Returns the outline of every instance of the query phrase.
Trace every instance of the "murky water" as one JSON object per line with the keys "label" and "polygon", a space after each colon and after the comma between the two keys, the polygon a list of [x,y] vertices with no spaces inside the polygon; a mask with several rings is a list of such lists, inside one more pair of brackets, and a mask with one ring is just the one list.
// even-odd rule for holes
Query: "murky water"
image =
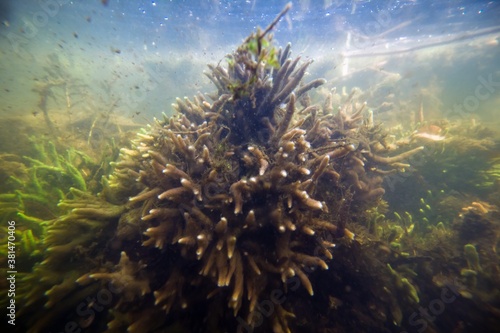
{"label": "murky water", "polygon": [[2,293],[3,322],[10,331],[53,332],[491,332],[499,328],[500,262],[497,254],[500,231],[500,45],[499,4],[493,1],[293,1],[290,8],[285,1],[89,1],[46,0],[21,2],[5,1],[0,5],[0,209]]}

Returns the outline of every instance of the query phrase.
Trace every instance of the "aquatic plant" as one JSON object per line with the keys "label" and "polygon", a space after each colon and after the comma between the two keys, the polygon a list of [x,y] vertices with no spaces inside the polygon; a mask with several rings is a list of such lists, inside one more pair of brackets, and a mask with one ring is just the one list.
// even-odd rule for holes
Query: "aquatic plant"
{"label": "aquatic plant", "polygon": [[[43,259],[43,253],[45,249],[44,241],[47,229],[47,221],[61,215],[63,211],[58,205],[61,199],[65,199],[70,193],[70,188],[74,187],[83,190],[90,190],[87,185],[91,185],[100,174],[106,170],[84,153],[71,148],[65,150],[57,147],[53,142],[38,138],[32,137],[31,142],[30,156],[21,156],[6,153],[0,154],[0,178],[2,182],[0,197],[0,216],[3,221],[15,221],[14,243],[16,251],[16,270],[18,279],[28,278],[34,266]],[[4,246],[0,251],[0,260],[3,272],[7,271],[8,246]],[[18,287],[17,295],[25,295],[29,293],[29,288]],[[4,223],[0,228],[2,235],[8,235],[8,224]],[[6,292],[0,300],[1,305],[7,304]]]}
{"label": "aquatic plant", "polygon": [[437,185],[440,189],[461,191],[462,192],[477,192],[483,196],[495,190],[493,186],[496,180],[495,165],[497,162],[497,153],[499,144],[494,131],[486,126],[479,124],[472,125],[469,121],[456,121],[447,125],[448,126],[445,140],[436,143],[437,147],[430,149],[434,153],[426,155],[426,164],[428,167],[421,170],[423,176],[430,182]]}
{"label": "aquatic plant", "polygon": [[85,175],[79,169],[92,166],[91,160],[84,154],[73,149],[66,150],[66,154],[61,154],[57,151],[56,146],[52,141],[40,140],[31,137],[32,151],[31,156],[18,156],[14,154],[4,154],[0,155],[2,187],[0,213],[3,219],[15,220],[20,223],[21,227],[33,231],[37,238],[43,234],[43,222],[58,216],[62,213],[57,206],[60,200],[65,198],[71,187],[87,190]]}
{"label": "aquatic plant", "polygon": [[[67,320],[89,331],[107,331],[148,332],[178,324],[194,327],[192,317],[204,319],[206,331],[235,331],[237,324],[280,332],[289,332],[289,319],[295,316],[294,309],[282,302],[274,303],[274,310],[265,321],[258,320],[259,302],[276,298],[275,289],[287,291],[287,282],[295,277],[307,293],[313,295],[315,291],[311,276],[328,269],[335,243],[354,238],[354,234],[346,228],[358,214],[376,203],[384,193],[382,186],[383,176],[406,168],[403,160],[423,149],[419,147],[388,157],[388,151],[377,141],[383,137],[381,127],[363,123],[363,107],[351,102],[344,104],[334,114],[330,99],[321,106],[311,104],[308,92],[326,82],[322,78],[302,83],[311,61],[300,63],[300,57],[291,60],[291,46],[280,49],[273,45],[271,31],[289,6],[267,28],[251,34],[236,51],[227,57],[226,65],[209,66],[209,76],[218,91],[209,97],[200,94],[192,99],[176,100],[176,116],[159,120],[138,134],[131,147],[121,149],[120,156],[100,195],[95,196],[80,189],[73,189],[71,199],[65,199],[58,205],[68,213],[48,222],[45,257],[26,281],[43,279],[26,294],[22,315],[30,315],[30,332],[41,331]],[[107,291],[111,297],[99,311],[95,311],[95,295],[101,290]],[[407,279],[401,281],[413,300],[419,300]],[[38,313],[35,309],[43,304],[47,311]]]}
{"label": "aquatic plant", "polygon": [[[461,266],[460,273],[456,280],[461,282],[461,286],[457,289],[461,296],[474,302],[480,306],[487,308],[484,310],[486,314],[492,306],[494,309],[500,294],[500,282],[498,275],[500,271],[498,256],[500,221],[499,207],[483,201],[475,201],[470,204],[462,208],[461,212],[454,223],[452,230],[455,233],[453,241],[456,245]],[[461,252],[458,249],[461,245],[462,247]]]}

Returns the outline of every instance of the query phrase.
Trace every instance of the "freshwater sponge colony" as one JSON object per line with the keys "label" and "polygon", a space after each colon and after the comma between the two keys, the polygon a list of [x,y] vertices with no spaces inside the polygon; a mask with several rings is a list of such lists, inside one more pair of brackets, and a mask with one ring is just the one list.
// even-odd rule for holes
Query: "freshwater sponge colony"
{"label": "freshwater sponge colony", "polygon": [[[33,280],[38,275],[45,278],[26,295],[27,305],[39,303],[45,293],[47,313],[32,317],[31,331],[43,331],[55,322],[73,322],[89,331],[110,331],[149,332],[181,322],[199,318],[208,332],[233,331],[238,323],[251,327],[261,326],[276,332],[288,332],[293,310],[280,301],[263,324],[255,314],[260,301],[273,299],[275,289],[287,291],[287,280],[294,277],[311,296],[315,290],[309,275],[328,268],[334,246],[338,239],[355,237],[345,225],[383,195],[382,175],[404,169],[403,161],[422,147],[391,157],[384,157],[383,134],[379,128],[363,120],[363,106],[349,101],[334,113],[329,97],[322,106],[312,105],[307,92],[325,83],[322,78],[302,83],[310,62],[290,58],[290,45],[281,50],[273,46],[270,32],[286,10],[266,29],[250,35],[236,51],[227,57],[226,65],[210,66],[207,75],[218,89],[213,96],[198,95],[192,99],[177,99],[175,116],[157,122],[137,136],[131,148],[124,148],[105,189],[98,198],[75,190],[74,199],[62,201],[61,207],[70,209],[68,214],[51,222],[46,240],[47,252],[45,260],[34,269]],[[94,296],[106,292],[104,306]]]}

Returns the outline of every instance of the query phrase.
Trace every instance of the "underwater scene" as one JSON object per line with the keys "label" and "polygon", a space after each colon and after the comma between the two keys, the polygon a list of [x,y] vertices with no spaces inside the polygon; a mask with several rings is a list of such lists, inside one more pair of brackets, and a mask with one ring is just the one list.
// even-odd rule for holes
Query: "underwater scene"
{"label": "underwater scene", "polygon": [[119,0],[4,0],[0,1],[0,299],[2,332],[55,333],[127,332],[132,333],[340,333],[345,332],[428,333],[500,332],[500,29],[500,1],[363,0],[222,1],[212,0],[129,1]]}

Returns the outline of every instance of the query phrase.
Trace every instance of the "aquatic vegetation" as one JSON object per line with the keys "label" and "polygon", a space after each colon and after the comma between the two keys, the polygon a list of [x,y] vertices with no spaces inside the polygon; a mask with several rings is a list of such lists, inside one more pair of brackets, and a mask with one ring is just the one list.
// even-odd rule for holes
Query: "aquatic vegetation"
{"label": "aquatic vegetation", "polygon": [[479,256],[476,249],[474,245],[470,244],[466,244],[464,247],[464,254],[468,264],[470,270],[471,269],[472,269],[476,271],[481,271],[481,269],[479,261]]}
{"label": "aquatic vegetation", "polygon": [[[20,246],[37,255],[37,262],[30,266],[19,287],[21,331],[78,330],[85,332],[244,332],[322,332],[335,331],[398,332],[415,330],[414,314],[440,297],[447,296],[446,310],[437,321],[423,322],[432,331],[451,331],[459,325],[456,318],[475,324],[480,323],[485,331],[497,325],[493,315],[498,309],[498,214],[494,205],[478,200],[464,207],[461,216],[455,200],[444,214],[442,183],[429,187],[424,176],[418,196],[411,188],[406,191],[416,199],[406,207],[393,212],[384,198],[384,179],[411,169],[408,160],[422,152],[421,137],[404,136],[409,140],[393,140],[390,134],[373,120],[373,113],[357,99],[358,91],[339,94],[329,89],[324,100],[314,105],[311,91],[326,84],[324,79],[305,80],[311,61],[291,57],[291,46],[275,47],[271,32],[288,7],[269,26],[250,35],[232,54],[205,73],[217,89],[214,93],[176,100],[174,116],[161,118],[139,132],[110,165],[111,155],[94,164],[87,155],[71,150],[63,157],[49,143],[43,151],[52,158],[15,159],[7,156],[12,171],[17,163],[29,163],[41,172],[19,171],[17,183],[48,192],[43,196],[57,210],[50,217],[24,215],[34,224],[47,226],[41,244],[32,228],[19,233]],[[112,121],[108,116],[101,121],[87,121],[86,142]],[[46,184],[56,178],[73,188],[48,189]],[[406,186],[413,184],[412,176],[421,176],[420,169],[407,178]],[[430,161],[443,153],[442,148],[429,155]],[[428,143],[446,145],[446,138]],[[15,203],[18,197],[5,197]]]}
{"label": "aquatic vegetation", "polygon": [[[391,249],[396,254],[387,260],[396,268],[391,274],[395,277],[399,274],[405,274],[412,278],[418,276],[418,279],[411,280],[416,290],[426,290],[426,294],[418,293],[421,299],[435,293],[431,291],[435,287],[450,291],[455,295],[453,305],[447,309],[448,313],[442,321],[455,320],[453,316],[465,316],[472,322],[474,327],[482,327],[489,330],[498,324],[498,319],[491,311],[495,312],[500,293],[500,282],[497,277],[500,270],[498,255],[500,217],[497,206],[483,201],[474,201],[450,215],[448,213],[450,202],[440,203],[446,195],[442,193],[438,195],[430,193],[428,198],[420,200],[421,207],[428,206],[428,200],[436,199],[436,207],[446,207],[444,216],[430,209],[416,215],[427,213],[430,217],[424,229],[416,227],[421,217],[405,212],[405,217],[395,213],[395,221],[381,219],[379,223],[384,226],[383,237],[388,234],[396,235],[397,243],[390,243]],[[410,220],[416,225],[410,232],[395,233],[399,225],[406,226]],[[443,217],[448,216],[450,220],[444,219],[436,224],[437,216]],[[452,202],[455,207],[458,201],[454,197]],[[408,287],[406,291],[411,293],[412,288]]]}
{"label": "aquatic vegetation", "polygon": [[[20,279],[27,277],[37,263],[43,260],[48,221],[62,214],[63,210],[58,205],[61,200],[67,198],[70,192],[70,188],[89,190],[87,184],[92,185],[95,177],[100,177],[99,165],[84,153],[71,148],[60,153],[53,142],[41,139],[31,138],[32,147],[30,156],[20,156],[13,154],[0,154],[0,176],[2,180],[2,193],[0,193],[0,215],[4,221],[16,221],[15,235],[16,259],[16,268]],[[4,272],[7,266],[6,262],[8,249],[5,245],[0,251],[0,256]],[[7,235],[8,224],[1,225],[2,235]],[[27,292],[21,288],[17,290],[21,296]],[[6,298],[1,298],[1,304],[5,304]]]}
{"label": "aquatic vegetation", "polygon": [[86,190],[86,181],[83,174],[78,169],[84,165],[90,165],[90,161],[84,154],[72,149],[66,151],[67,155],[58,153],[53,142],[32,139],[33,152],[31,156],[18,156],[14,154],[4,154],[0,157],[3,185],[2,189],[4,193],[0,194],[2,202],[1,214],[4,219],[14,219],[21,222],[22,226],[32,229],[39,238],[43,229],[41,225],[44,220],[52,219],[61,213],[57,205],[60,200],[65,198],[70,186]]}
{"label": "aquatic vegetation", "polygon": [[471,126],[471,123],[467,121],[458,121],[449,124],[446,135],[446,139],[438,143],[432,154],[427,155],[426,165],[429,167],[422,170],[422,173],[427,180],[437,185],[442,189],[451,189],[464,192],[477,192],[481,194],[485,194],[490,192],[494,189],[493,185],[496,180],[495,171],[497,160],[494,153],[498,148],[499,143],[495,138],[494,132],[487,127],[479,124]]}
{"label": "aquatic vegetation", "polygon": [[[235,329],[238,324],[286,333],[297,310],[293,304],[277,302],[266,320],[259,320],[260,302],[276,298],[275,289],[286,291],[293,278],[311,296],[315,294],[314,278],[321,270],[325,271],[334,257],[333,250],[337,242],[348,244],[355,236],[346,226],[384,195],[383,175],[403,170],[405,159],[420,151],[422,147],[390,154],[378,141],[384,137],[381,127],[363,122],[363,107],[349,100],[335,114],[329,98],[322,106],[312,105],[307,92],[325,83],[322,78],[302,83],[311,61],[300,63],[300,58],[290,59],[290,44],[281,50],[273,46],[271,31],[283,13],[267,29],[251,34],[236,51],[227,58],[227,66],[209,66],[209,76],[218,91],[209,97],[200,94],[192,99],[177,100],[175,117],[161,119],[137,135],[130,148],[123,148],[111,174],[100,195],[96,197],[80,189],[72,189],[72,199],[65,199],[58,205],[68,213],[48,222],[45,259],[36,267],[31,279],[44,278],[25,298],[24,313],[30,314],[31,331],[42,331],[62,318],[70,318],[88,331],[101,330],[106,320],[108,329],[146,332],[177,324],[193,326],[192,317],[210,319],[209,331]],[[111,285],[117,291],[105,312],[94,316],[75,317],[74,310],[82,300]],[[407,278],[401,278],[402,288],[409,291],[412,299],[418,299]],[[47,313],[32,313],[33,306],[45,303]]]}
{"label": "aquatic vegetation", "polygon": [[[442,153],[444,159],[450,158],[445,139],[445,150],[439,149],[431,155],[429,164],[419,168],[399,186],[396,192],[401,196],[401,189],[412,191],[413,201],[404,201],[408,211],[396,211],[391,214],[384,210],[383,214],[371,208],[367,218],[371,239],[384,241],[391,254],[386,260],[390,266],[395,285],[399,291],[399,299],[412,299],[415,290],[422,306],[436,301],[440,292],[450,294],[453,302],[446,306],[446,313],[436,321],[434,329],[444,332],[452,328],[451,322],[458,326],[457,318],[465,319],[471,322],[471,327],[480,327],[486,330],[491,330],[498,325],[498,318],[495,314],[500,294],[500,283],[498,276],[500,269],[498,254],[500,216],[496,205],[480,200],[476,195],[486,193],[496,204],[498,196],[494,194],[495,188],[490,188],[485,191],[460,192],[453,190],[454,183],[446,183],[444,179],[455,179],[457,170],[452,171],[439,181],[435,174],[428,179],[427,174],[437,169],[426,169],[434,165],[435,159]],[[470,190],[469,180],[481,178],[489,163],[489,147],[475,156],[483,158],[482,164],[485,168],[467,170],[467,179],[462,180]],[[388,199],[390,204],[398,205],[400,201]],[[405,311],[405,305],[399,304],[400,311]],[[453,156],[458,164],[461,158]],[[396,310],[393,318],[398,318]],[[461,139],[457,137],[450,142]],[[415,196],[419,191],[421,197]],[[458,186],[462,190],[466,187]]]}

